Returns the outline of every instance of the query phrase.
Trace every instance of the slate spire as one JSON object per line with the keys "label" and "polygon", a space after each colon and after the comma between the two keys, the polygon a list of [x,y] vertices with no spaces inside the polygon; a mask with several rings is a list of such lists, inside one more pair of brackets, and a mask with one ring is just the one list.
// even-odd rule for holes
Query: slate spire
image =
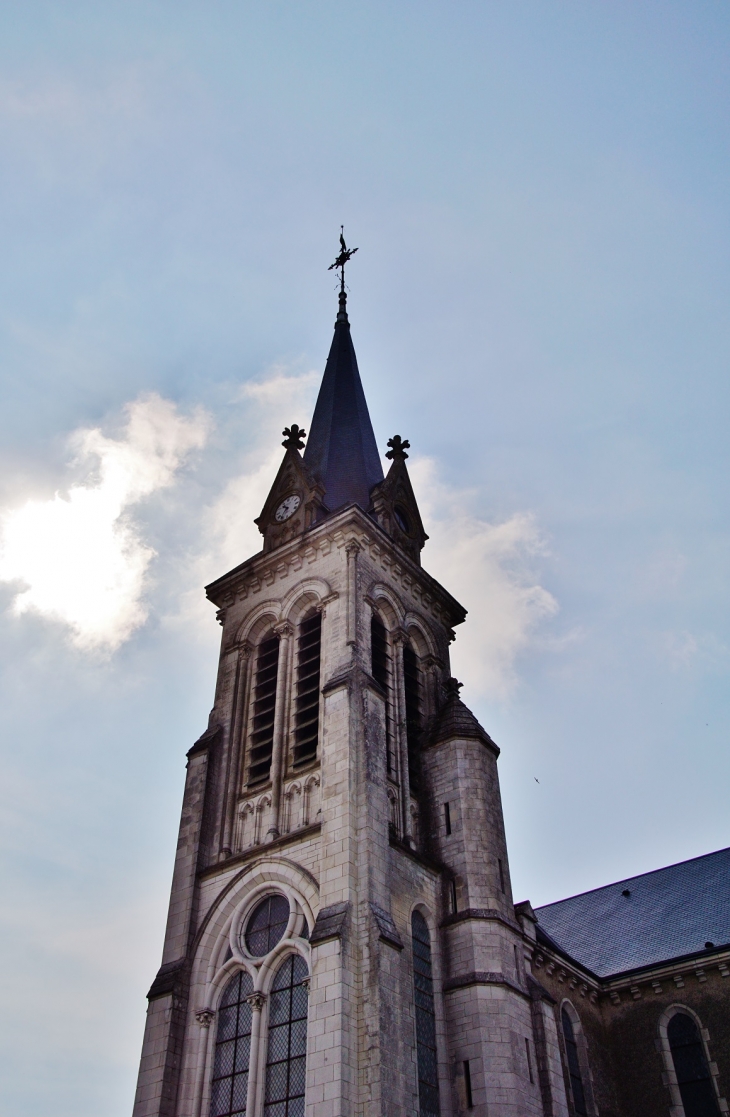
{"label": "slate spire", "polygon": [[385,479],[359,373],[346,307],[347,295],[342,289],[339,295],[339,310],[335,324],[334,335],[315,408],[306,449],[303,456],[306,464],[325,489],[324,499],[327,509],[331,512],[348,503],[357,503],[365,510],[369,510],[371,489]]}

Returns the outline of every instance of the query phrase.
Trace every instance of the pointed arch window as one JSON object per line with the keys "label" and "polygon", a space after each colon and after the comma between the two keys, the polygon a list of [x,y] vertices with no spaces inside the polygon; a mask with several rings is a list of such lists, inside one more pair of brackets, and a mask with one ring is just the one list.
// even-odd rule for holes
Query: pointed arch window
{"label": "pointed arch window", "polygon": [[420,741],[422,721],[421,676],[419,658],[410,643],[406,643],[403,648],[403,666],[407,745],[410,789],[414,792],[418,792],[420,781]]}
{"label": "pointed arch window", "polygon": [[279,656],[279,640],[273,633],[261,640],[257,650],[254,683],[254,698],[249,763],[248,784],[256,784],[269,779],[271,769]]}
{"label": "pointed arch window", "polygon": [[430,936],[427,924],[422,914],[415,910],[411,920],[412,937],[418,1080],[419,1117],[439,1117],[440,1112],[432,965]]}
{"label": "pointed arch window", "polygon": [[667,1029],[667,1036],[673,1060],[679,1090],[686,1117],[719,1117],[720,1112],[701,1036],[696,1021],[687,1013],[677,1012],[670,1020]]}
{"label": "pointed arch window", "polygon": [[242,1117],[246,1112],[251,1040],[252,1009],[246,998],[253,992],[253,982],[248,972],[239,972],[229,982],[224,991],[217,1015],[217,1029],[211,1094],[210,1117]]}
{"label": "pointed arch window", "polygon": [[305,1106],[306,1053],[308,1002],[308,972],[306,963],[299,954],[288,956],[277,972],[269,998],[269,1022],[264,1107],[265,1117],[304,1117]]}
{"label": "pointed arch window", "polygon": [[298,637],[295,724],[293,756],[293,765],[298,766],[316,759],[319,733],[320,670],[321,658],[321,613],[317,613],[300,623]]}
{"label": "pointed arch window", "polygon": [[390,681],[390,658],[386,628],[378,616],[373,614],[371,621],[371,670],[373,678],[384,688],[386,695],[385,710],[386,732],[386,761],[388,775],[393,772],[389,693]]}
{"label": "pointed arch window", "polygon": [[586,1103],[586,1097],[577,1044],[574,1025],[570,1015],[564,1006],[561,1013],[562,1028],[564,1038],[573,1105],[575,1114],[581,1117],[588,1114]]}

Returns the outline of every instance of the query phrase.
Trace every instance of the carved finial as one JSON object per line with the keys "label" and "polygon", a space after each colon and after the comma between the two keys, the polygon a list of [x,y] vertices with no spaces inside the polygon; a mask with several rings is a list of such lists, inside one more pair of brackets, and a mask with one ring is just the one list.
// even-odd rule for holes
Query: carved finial
{"label": "carved finial", "polygon": [[402,440],[399,435],[396,435],[389,439],[387,445],[392,448],[386,453],[386,457],[395,461],[403,461],[409,456],[405,451],[410,448],[410,444],[408,440]]}
{"label": "carved finial", "polygon": [[453,698],[451,697],[459,698],[459,692],[463,685],[463,684],[451,676],[444,684],[448,697]]}
{"label": "carved finial", "polygon": [[299,450],[303,448],[306,431],[295,423],[291,427],[284,428],[283,434],[286,438],[282,444],[286,449]]}

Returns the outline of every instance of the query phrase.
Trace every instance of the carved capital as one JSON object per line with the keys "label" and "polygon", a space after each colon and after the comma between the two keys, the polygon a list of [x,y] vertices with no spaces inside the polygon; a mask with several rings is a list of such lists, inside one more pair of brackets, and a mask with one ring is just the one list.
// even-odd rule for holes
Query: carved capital
{"label": "carved capital", "polygon": [[294,629],[291,623],[287,619],[274,626],[273,632],[281,639],[288,639],[293,635]]}
{"label": "carved capital", "polygon": [[310,984],[311,978],[308,976],[301,980],[301,986],[305,989],[308,995],[310,989]]}
{"label": "carved capital", "polygon": [[196,1011],[195,1014],[196,1019],[201,1026],[205,1028],[209,1028],[215,1017],[215,1010],[211,1008],[203,1008]]}
{"label": "carved capital", "polygon": [[345,547],[345,550],[348,555],[357,555],[362,550],[361,545],[357,541],[353,539],[348,542]]}
{"label": "carved capital", "polygon": [[266,994],[260,991],[257,991],[250,994],[245,998],[248,1004],[256,1011],[260,1011],[264,1005],[267,999]]}
{"label": "carved capital", "polygon": [[222,627],[225,622],[226,612],[226,608],[222,608],[217,611],[215,615],[218,622]]}
{"label": "carved capital", "polygon": [[239,653],[241,660],[245,661],[249,659],[252,653],[253,649],[252,645],[247,641],[245,641],[239,645]]}

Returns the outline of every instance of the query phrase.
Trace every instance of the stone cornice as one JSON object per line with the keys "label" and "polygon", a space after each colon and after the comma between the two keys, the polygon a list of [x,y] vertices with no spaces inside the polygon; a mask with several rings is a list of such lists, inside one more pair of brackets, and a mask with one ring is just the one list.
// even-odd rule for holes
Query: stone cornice
{"label": "stone cornice", "polygon": [[719,973],[722,978],[730,978],[730,947],[712,951],[705,951],[605,977],[599,977],[562,953],[542,944],[533,951],[532,968],[537,971],[543,970],[548,977],[554,977],[572,991],[577,988],[581,996],[589,995],[594,1002],[599,994],[604,998],[607,994],[615,1005],[628,994],[633,1000],[639,1000],[645,994],[653,995],[663,991],[663,986],[682,988],[686,979],[703,984],[711,973]]}
{"label": "stone cornice", "polygon": [[529,1000],[531,995],[520,986],[500,972],[482,971],[473,971],[449,979],[443,983],[443,992],[447,993],[476,985],[499,986],[506,987],[523,998]]}
{"label": "stone cornice", "polygon": [[496,909],[482,909],[470,908],[447,915],[441,922],[441,927],[447,927],[471,920],[480,920],[500,922],[522,938],[523,934],[522,928],[515,922]]}
{"label": "stone cornice", "polygon": [[564,983],[571,992],[577,989],[580,996],[584,997],[588,996],[593,1003],[597,1000],[602,986],[600,979],[593,974],[576,963],[572,963],[564,956],[542,946],[533,951],[531,964],[534,972],[543,970],[547,977],[551,978],[555,977],[560,984]]}
{"label": "stone cornice", "polygon": [[439,620],[450,627],[460,623],[465,619],[466,611],[435,579],[398,549],[382,528],[357,505],[352,504],[311,527],[295,538],[272,551],[258,553],[206,587],[207,598],[221,609],[229,608],[236,600],[244,600],[280,579],[314,561],[318,554],[328,554],[334,549],[356,543],[364,554],[388,573],[389,579],[398,583]]}

